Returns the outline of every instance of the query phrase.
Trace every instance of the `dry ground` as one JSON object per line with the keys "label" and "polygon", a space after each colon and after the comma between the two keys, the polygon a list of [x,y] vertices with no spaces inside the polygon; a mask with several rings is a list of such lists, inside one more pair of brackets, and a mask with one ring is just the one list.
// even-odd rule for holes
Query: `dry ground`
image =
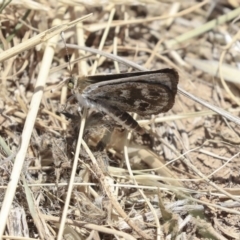
{"label": "dry ground", "polygon": [[[239,124],[240,68],[239,22],[240,4],[239,0],[203,1],[153,1],[65,1],[19,1],[3,2],[1,10],[1,51],[0,55],[1,71],[0,104],[1,108],[0,122],[1,162],[0,176],[2,191],[1,197],[0,232],[2,239],[20,236],[30,239],[61,239],[62,234],[66,239],[240,239],[240,197],[239,158],[240,128]],[[190,98],[178,93],[173,107],[169,112],[144,118],[135,116],[149,134],[142,136],[125,130],[108,116],[90,109],[79,114],[76,100],[68,99],[72,93],[62,83],[70,74],[89,75],[135,71],[135,67],[126,66],[126,59],[149,70],[174,67],[179,73],[179,87],[211,104],[220,108],[221,115]],[[123,59],[121,64],[107,57],[100,57],[93,53],[64,46],[64,42],[101,50],[106,53],[113,53]],[[79,130],[83,139],[80,154],[76,153]],[[78,22],[68,26],[66,24],[79,18],[85,18]],[[86,118],[85,132],[81,131]],[[60,31],[64,31],[64,37],[60,38]],[[4,232],[4,222],[7,226]]]}

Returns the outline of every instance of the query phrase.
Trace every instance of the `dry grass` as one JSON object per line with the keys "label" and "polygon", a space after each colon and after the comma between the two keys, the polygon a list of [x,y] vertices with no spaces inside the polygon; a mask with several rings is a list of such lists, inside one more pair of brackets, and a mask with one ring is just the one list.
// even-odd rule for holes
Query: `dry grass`
{"label": "dry grass", "polygon": [[[0,93],[1,114],[0,119],[1,135],[0,139],[1,165],[0,177],[2,185],[0,223],[0,239],[17,239],[17,235],[26,239],[78,239],[240,239],[239,145],[240,141],[239,98],[240,94],[239,45],[240,36],[239,25],[240,6],[238,0],[206,1],[131,1],[91,2],[80,1],[27,1],[6,3],[1,9],[1,86]],[[167,113],[145,119],[138,118],[140,124],[150,133],[148,139],[133,133],[129,133],[110,118],[92,110],[86,110],[79,116],[76,100],[67,100],[71,95],[66,86],[59,88],[63,80],[68,74],[68,54],[75,63],[71,65],[73,74],[88,75],[170,67],[175,68],[180,74],[179,92],[173,109]],[[63,31],[67,52],[59,33]]]}

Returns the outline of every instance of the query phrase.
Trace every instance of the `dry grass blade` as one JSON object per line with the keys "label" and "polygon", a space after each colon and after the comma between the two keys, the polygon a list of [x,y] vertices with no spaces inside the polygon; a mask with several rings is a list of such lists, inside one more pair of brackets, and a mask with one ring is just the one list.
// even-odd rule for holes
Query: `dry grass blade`
{"label": "dry grass blade", "polygon": [[101,184],[105,189],[104,189],[109,198],[109,199],[113,200],[111,202],[113,205],[116,211],[120,214],[130,227],[136,231],[137,233],[138,234],[145,239],[151,239],[150,236],[149,236],[145,233],[133,222],[132,221],[123,210],[120,205],[116,200],[114,195],[113,194],[105,176],[102,171],[93,155],[85,142],[82,142],[83,145],[85,149],[88,153],[93,163],[93,169],[94,169],[96,173],[96,177],[100,180]]}
{"label": "dry grass blade", "polygon": [[169,41],[167,43],[168,48],[170,49],[186,41],[204,33],[214,28],[219,25],[232,20],[238,16],[239,16],[240,12],[240,7],[239,7],[224,15],[219,17],[218,19],[215,19],[206,23],[207,24],[202,25],[199,27],[193,30],[181,35],[176,38]]}
{"label": "dry grass blade", "polygon": [[[16,158],[15,163],[13,167],[11,181],[10,181],[2,206],[2,210],[0,214],[0,219],[1,223],[0,230],[0,237],[3,234],[8,214],[9,213],[16,189],[28,146],[32,132],[34,124],[43,93],[46,77],[47,79],[48,71],[45,70],[50,68],[51,61],[54,54],[53,49],[59,38],[56,34],[63,30],[65,30],[70,27],[71,27],[79,21],[86,18],[85,17],[73,22],[69,24],[56,26],[49,30],[48,30],[39,36],[35,37],[30,41],[19,46],[14,49],[10,49],[2,53],[1,60],[2,61],[15,55],[19,52],[27,49],[41,41],[45,41],[49,39],[48,45],[45,51],[45,54],[43,58],[43,62],[42,67],[39,73],[38,80],[35,89],[36,89],[35,94],[32,99],[30,106],[30,110],[26,119],[25,126],[22,135],[18,153],[16,154]],[[59,21],[57,20],[52,24],[55,25]]]}
{"label": "dry grass blade", "polygon": [[[171,19],[180,16],[185,15],[185,14],[196,10],[209,2],[209,0],[206,0],[202,2],[193,6],[188,9],[183,10],[182,12],[172,15],[168,16],[170,15],[168,14],[164,16],[160,16],[147,19],[146,18],[142,19],[137,19],[125,21],[124,22],[122,21],[112,22],[111,27],[117,27],[132,24],[138,24],[144,22],[150,22],[158,20]],[[107,24],[105,23],[93,23],[95,24],[87,25],[85,26],[86,30],[94,32],[97,31],[101,30],[106,28]],[[118,4],[120,4],[119,2]]]}
{"label": "dry grass blade", "polygon": [[[139,0],[125,1],[55,1],[36,2],[27,0],[21,2],[5,1],[1,7],[0,52],[1,71],[0,108],[0,179],[2,186],[0,221],[0,238],[83,239],[184,239],[197,238],[232,239],[239,235],[240,204],[239,195],[240,118],[239,49],[239,20],[240,6],[237,1],[172,1]],[[140,110],[139,106],[148,98],[152,97],[150,108],[163,109],[165,98],[158,101],[152,96],[154,91],[159,96],[157,89],[175,96],[171,102],[171,109],[163,113]],[[169,71],[172,84],[169,91],[161,85],[169,75],[161,74]],[[83,111],[80,97],[91,101],[91,107]],[[82,79],[81,86],[70,90],[72,79]],[[165,70],[173,67],[179,75],[178,92],[176,86],[178,77],[174,70]],[[64,39],[60,40],[58,34],[64,30]],[[97,92],[103,96],[105,105],[101,104],[102,97],[97,98]],[[128,81],[127,76],[136,76],[134,81]],[[138,122],[140,126],[128,133]],[[120,76],[120,85],[114,79]],[[157,85],[148,85],[156,79]],[[123,95],[122,86],[127,86]],[[129,121],[124,121],[124,117],[128,116]],[[144,113],[138,115],[130,113]]]}
{"label": "dry grass blade", "polygon": [[26,41],[1,53],[0,56],[0,62],[4,61],[20,53],[25,50],[27,50],[37,45],[38,44],[43,43],[47,41],[56,35],[61,33],[61,32],[65,31],[70,28],[77,24],[80,21],[82,21],[86,19],[92,15],[93,14],[89,14],[89,15],[82,17],[73,21],[72,22],[61,25],[55,26],[50,29],[49,29]]}

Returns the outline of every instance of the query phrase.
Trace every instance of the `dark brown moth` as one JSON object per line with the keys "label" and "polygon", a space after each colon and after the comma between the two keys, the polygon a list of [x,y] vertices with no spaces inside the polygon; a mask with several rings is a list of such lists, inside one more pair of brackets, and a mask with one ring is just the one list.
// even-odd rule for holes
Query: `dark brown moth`
{"label": "dark brown moth", "polygon": [[140,116],[144,116],[166,112],[173,107],[175,100],[179,78],[178,73],[173,69],[160,69],[162,70],[135,72],[119,74],[99,75],[82,77],[76,80],[69,80],[69,88],[73,89],[73,92],[81,107],[92,107],[107,114],[123,126],[131,130],[135,130],[140,134],[144,134],[145,132],[132,117],[128,112],[133,112],[139,114]]}

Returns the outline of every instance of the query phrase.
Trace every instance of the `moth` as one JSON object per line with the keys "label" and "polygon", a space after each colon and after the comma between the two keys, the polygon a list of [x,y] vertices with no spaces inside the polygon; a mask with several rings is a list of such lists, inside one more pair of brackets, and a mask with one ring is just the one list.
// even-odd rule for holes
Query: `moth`
{"label": "moth", "polygon": [[130,130],[133,130],[137,132],[141,135],[145,133],[144,129],[136,122],[128,112],[136,113],[141,116],[144,116],[166,112],[173,107],[175,100],[179,78],[177,71],[173,69],[166,68],[161,70],[114,74],[89,76],[69,80],[68,86],[73,92],[81,107],[94,108],[107,114],[124,127]]}

